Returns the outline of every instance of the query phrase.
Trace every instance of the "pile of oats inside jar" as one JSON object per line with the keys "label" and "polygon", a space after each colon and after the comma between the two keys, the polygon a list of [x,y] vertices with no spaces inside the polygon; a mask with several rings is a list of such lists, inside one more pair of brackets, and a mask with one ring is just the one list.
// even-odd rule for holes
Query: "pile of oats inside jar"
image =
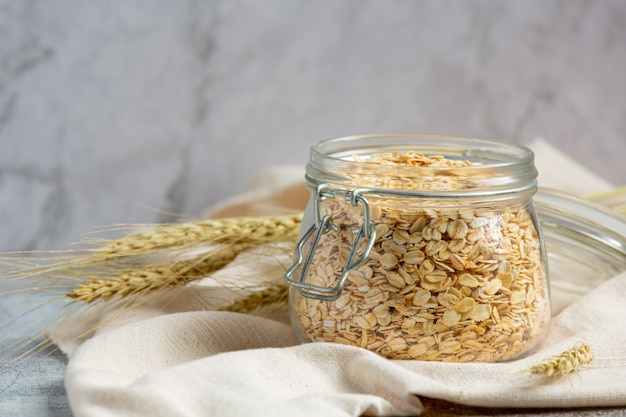
{"label": "pile of oats inside jar", "polygon": [[[493,362],[514,358],[535,345],[549,318],[549,301],[546,275],[542,262],[538,233],[525,202],[476,203],[391,199],[369,198],[371,220],[376,230],[375,242],[366,262],[349,274],[341,296],[332,302],[304,297],[293,290],[292,301],[298,328],[307,340],[340,343],[366,348],[388,358],[464,362]],[[354,230],[363,222],[363,208],[339,198],[324,200],[320,206],[322,215],[330,215],[340,231],[323,234],[315,252],[306,281],[319,286],[334,287],[341,274],[355,239]],[[399,166],[413,166],[445,168],[471,166],[470,162],[409,152],[372,155],[366,162],[392,171]],[[460,188],[465,179],[457,177],[453,180],[443,179],[436,187]],[[377,175],[371,179],[378,186],[394,182],[393,175]],[[429,177],[408,181],[421,189],[438,178]]]}

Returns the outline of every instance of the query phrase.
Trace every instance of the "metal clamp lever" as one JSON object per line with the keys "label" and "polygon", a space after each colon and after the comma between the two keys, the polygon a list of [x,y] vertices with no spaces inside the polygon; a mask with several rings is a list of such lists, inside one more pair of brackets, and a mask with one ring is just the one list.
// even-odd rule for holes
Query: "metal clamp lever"
{"label": "metal clamp lever", "polygon": [[[296,246],[296,259],[294,263],[285,274],[285,279],[288,284],[296,287],[303,296],[324,301],[331,301],[340,297],[349,273],[366,261],[376,239],[376,233],[374,225],[370,220],[369,204],[359,190],[350,191],[346,190],[328,190],[328,184],[322,184],[317,187],[315,197],[315,222],[307,231],[298,242]],[[334,198],[339,194],[344,195],[345,199],[355,205],[363,205],[364,215],[363,223],[356,232],[356,236],[339,281],[335,286],[329,287],[316,285],[305,282],[316,249],[323,234],[332,230],[339,231],[338,226],[333,223],[331,216],[327,215],[320,217],[319,203],[327,198]],[[303,252],[303,246],[313,237],[310,249],[305,259]],[[362,253],[357,257],[358,249],[363,238],[367,238],[367,244]],[[298,279],[293,279],[294,274],[302,266]]]}

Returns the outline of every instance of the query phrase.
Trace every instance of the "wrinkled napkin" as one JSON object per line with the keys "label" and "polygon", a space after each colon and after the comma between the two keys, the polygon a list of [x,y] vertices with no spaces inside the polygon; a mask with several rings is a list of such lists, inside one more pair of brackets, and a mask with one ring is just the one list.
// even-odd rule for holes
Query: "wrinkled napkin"
{"label": "wrinkled napkin", "polygon": [[[213,311],[210,300],[234,297],[218,282],[230,279],[242,283],[281,279],[292,255],[279,246],[243,253],[230,265],[215,275],[185,288],[170,290],[165,298],[155,299],[112,319],[102,316],[102,327],[87,339],[57,340],[58,344],[70,357],[66,375],[66,388],[72,410],[76,416],[265,416],[300,416],[419,415],[423,410],[418,397],[436,398],[467,405],[491,407],[566,407],[626,405],[626,310],[622,304],[626,291],[626,273],[620,274],[567,305],[554,316],[540,345],[531,355],[515,361],[494,364],[452,363],[388,360],[364,349],[329,343],[299,344],[293,334],[285,307],[248,314]],[[308,195],[302,188],[303,169],[296,167],[274,167],[254,178],[243,194],[212,208],[208,214],[215,217],[230,215],[279,213],[303,209]],[[540,185],[580,194],[604,191],[612,186],[541,140],[530,145],[536,154]],[[547,378],[525,372],[530,366],[553,354],[557,354],[581,342],[589,344],[595,360],[579,372],[563,378]]]}

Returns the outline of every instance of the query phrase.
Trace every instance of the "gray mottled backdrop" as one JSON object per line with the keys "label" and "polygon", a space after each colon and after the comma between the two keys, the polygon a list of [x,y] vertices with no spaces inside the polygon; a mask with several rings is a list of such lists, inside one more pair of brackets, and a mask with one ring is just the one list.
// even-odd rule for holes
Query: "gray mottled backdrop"
{"label": "gray mottled backdrop", "polygon": [[213,203],[238,192],[252,173],[271,164],[305,164],[310,144],[325,138],[360,133],[401,132],[431,132],[486,137],[524,143],[540,135],[616,184],[626,181],[626,3],[622,0],[453,1],[275,0],[152,1],[0,0],[0,250],[63,248],[97,226],[120,222],[151,222],[165,219],[145,206],[196,216]]}

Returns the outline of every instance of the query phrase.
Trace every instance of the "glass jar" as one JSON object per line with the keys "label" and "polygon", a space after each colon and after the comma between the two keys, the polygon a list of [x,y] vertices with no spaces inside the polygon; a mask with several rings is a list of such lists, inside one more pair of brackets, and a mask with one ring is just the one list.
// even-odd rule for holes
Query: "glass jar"
{"label": "glass jar", "polygon": [[296,247],[295,261],[284,277],[290,285],[290,315],[295,332],[301,342],[335,342],[366,348],[388,358],[464,362],[492,362],[512,359],[528,352],[537,344],[549,320],[550,306],[545,250],[532,200],[537,184],[532,152],[525,147],[493,141],[445,136],[419,135],[364,135],[327,140],[312,146],[306,170],[307,187],[313,192],[304,216],[301,237]]}

